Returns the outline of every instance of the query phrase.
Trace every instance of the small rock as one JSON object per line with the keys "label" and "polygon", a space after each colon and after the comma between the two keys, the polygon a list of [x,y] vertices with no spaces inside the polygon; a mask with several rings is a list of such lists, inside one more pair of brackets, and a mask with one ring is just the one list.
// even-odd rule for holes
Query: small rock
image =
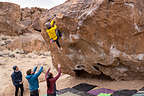
{"label": "small rock", "polygon": [[9,54],[8,51],[0,51],[0,57],[3,57]]}
{"label": "small rock", "polygon": [[6,45],[5,41],[1,41],[3,42],[0,42],[0,46],[2,46]]}
{"label": "small rock", "polygon": [[49,52],[40,52],[39,56],[40,55],[47,56],[51,56],[50,50]]}
{"label": "small rock", "polygon": [[44,56],[51,56],[50,50],[49,52],[44,52]]}
{"label": "small rock", "polygon": [[2,35],[0,36],[0,40],[7,40],[9,37],[10,36]]}
{"label": "small rock", "polygon": [[25,52],[23,50],[17,49],[13,51],[14,53],[19,54],[25,54]]}
{"label": "small rock", "polygon": [[16,57],[15,56],[15,54],[13,53],[9,53],[9,55],[8,56],[12,58]]}
{"label": "small rock", "polygon": [[23,54],[15,54],[15,57],[18,58],[25,58],[25,55]]}
{"label": "small rock", "polygon": [[37,57],[34,53],[30,53],[26,56],[29,58],[36,58]]}
{"label": "small rock", "polygon": [[6,41],[5,42],[6,45],[10,43],[12,41],[8,40]]}
{"label": "small rock", "polygon": [[3,40],[7,40],[7,38],[5,37],[0,38]]}
{"label": "small rock", "polygon": [[2,52],[0,52],[0,57],[3,57],[4,56]]}

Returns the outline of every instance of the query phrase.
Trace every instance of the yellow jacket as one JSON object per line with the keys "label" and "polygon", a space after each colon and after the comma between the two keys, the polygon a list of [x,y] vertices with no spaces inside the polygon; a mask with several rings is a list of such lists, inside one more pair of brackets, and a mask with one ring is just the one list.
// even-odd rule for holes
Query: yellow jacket
{"label": "yellow jacket", "polygon": [[49,29],[46,29],[46,31],[48,34],[50,39],[56,40],[57,38],[56,31],[57,27],[58,26],[54,25],[55,26]]}
{"label": "yellow jacket", "polygon": [[50,24],[51,24],[51,27],[54,23],[54,20],[52,20]]}

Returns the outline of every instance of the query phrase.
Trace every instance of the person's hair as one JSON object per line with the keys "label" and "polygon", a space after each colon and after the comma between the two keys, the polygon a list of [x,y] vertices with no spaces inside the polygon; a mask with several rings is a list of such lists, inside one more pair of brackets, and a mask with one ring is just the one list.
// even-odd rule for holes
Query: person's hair
{"label": "person's hair", "polygon": [[29,75],[31,75],[31,69],[27,70],[26,74]]}
{"label": "person's hair", "polygon": [[13,66],[13,70],[15,71],[17,67],[18,66]]}
{"label": "person's hair", "polygon": [[47,82],[47,86],[49,90],[50,87],[50,83],[49,79],[53,78],[53,74],[52,73],[48,73],[46,80]]}

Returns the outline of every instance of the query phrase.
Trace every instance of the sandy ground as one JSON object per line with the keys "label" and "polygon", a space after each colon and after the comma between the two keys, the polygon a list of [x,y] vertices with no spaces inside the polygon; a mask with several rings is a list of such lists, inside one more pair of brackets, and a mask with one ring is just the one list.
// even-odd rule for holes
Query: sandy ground
{"label": "sandy ground", "polygon": [[72,76],[68,77],[62,80],[62,79],[57,82],[58,88],[58,89],[62,89],[66,87],[71,87],[80,83],[87,83],[99,86],[100,88],[104,87],[102,88],[107,88],[115,90],[126,89],[137,89],[137,90],[143,87],[144,87],[144,81],[140,80],[126,81],[115,81],[103,80],[99,80],[95,78],[91,79],[93,78],[79,78],[71,77]]}
{"label": "sandy ground", "polygon": [[[52,65],[51,57],[49,54],[48,56],[38,55],[31,53],[33,54],[29,53],[31,54],[15,54],[15,57],[4,56],[0,56],[0,71],[1,69],[0,76],[0,96],[13,96],[12,94],[14,93],[13,88],[14,88],[11,80],[11,75],[13,71],[12,67],[15,65],[17,65],[22,72],[23,73],[23,77],[25,89],[26,92],[28,87],[27,80],[25,79],[26,73],[26,71],[31,68],[32,70],[34,66],[44,66],[44,71],[41,75],[40,77],[40,81],[44,81],[44,73],[50,66],[51,68],[53,73],[55,74],[56,72],[55,68]],[[27,96],[26,94],[25,96]]]}
{"label": "sandy ground", "polygon": [[[51,71],[55,76],[57,73],[57,72],[53,66],[52,64],[51,57],[50,55],[42,56],[44,55],[26,54],[15,54],[15,57],[11,57],[5,56],[0,57],[0,71],[1,69],[0,76],[0,96],[14,96],[14,87],[12,84],[11,77],[10,77],[12,72],[13,72],[12,66],[17,65],[18,65],[19,69],[22,71],[23,75],[25,91],[24,96],[29,96],[28,85],[28,83],[26,79],[25,78],[26,74],[25,74],[27,69],[32,68],[37,65],[39,66],[43,65],[44,67],[44,71],[39,78],[40,82],[40,89],[39,87],[40,92],[40,96],[41,96],[44,94],[46,94],[46,83],[44,79],[44,72],[49,68],[47,67],[51,67]],[[119,81],[103,80],[95,78],[77,78],[64,74],[63,74],[59,80],[57,82],[57,89],[61,89],[74,86],[80,83],[87,83],[99,86],[100,87],[108,88],[116,90],[121,89],[139,89],[143,87],[144,85],[144,81],[140,80],[128,81]]]}

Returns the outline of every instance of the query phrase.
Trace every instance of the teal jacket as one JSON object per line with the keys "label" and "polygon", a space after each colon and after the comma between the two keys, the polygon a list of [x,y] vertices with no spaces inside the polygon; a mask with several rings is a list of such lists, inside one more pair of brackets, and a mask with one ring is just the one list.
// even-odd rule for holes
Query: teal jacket
{"label": "teal jacket", "polygon": [[35,68],[33,70],[34,74],[30,75],[27,75],[26,78],[28,80],[29,86],[29,90],[32,91],[37,90],[39,87],[39,83],[38,78],[42,71],[43,71],[43,67],[40,67],[40,69],[36,74],[35,71],[36,73],[37,67],[33,67]]}

